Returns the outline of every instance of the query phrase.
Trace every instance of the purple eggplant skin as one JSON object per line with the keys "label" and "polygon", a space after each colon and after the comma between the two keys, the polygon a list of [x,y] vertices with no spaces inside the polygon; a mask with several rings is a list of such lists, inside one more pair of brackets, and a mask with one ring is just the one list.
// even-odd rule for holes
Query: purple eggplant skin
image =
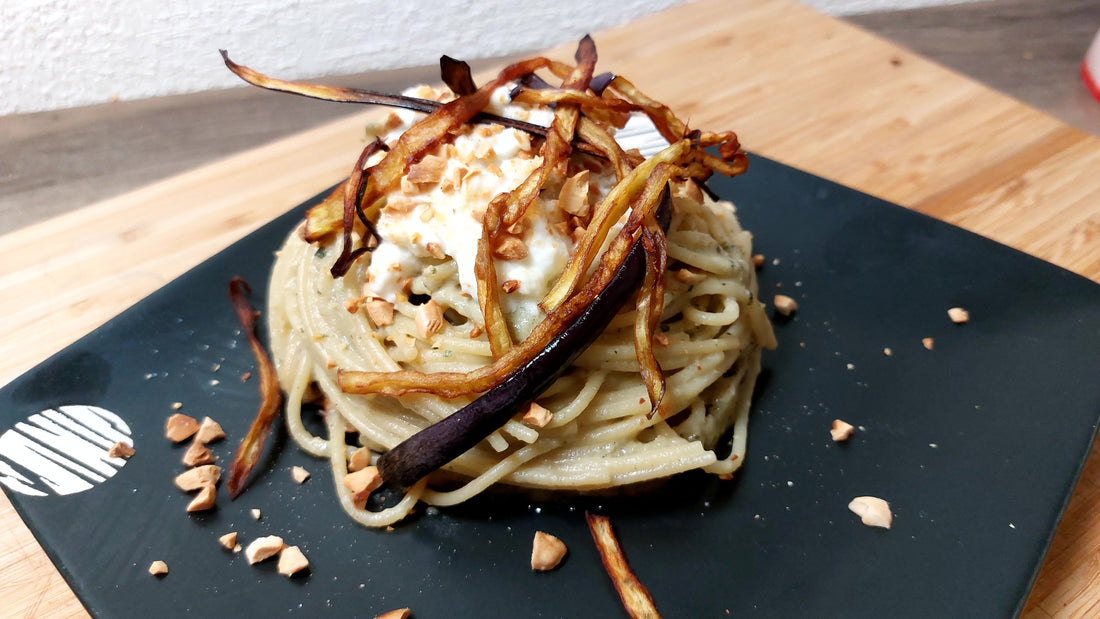
{"label": "purple eggplant skin", "polygon": [[[525,408],[550,386],[603,331],[625,302],[631,298],[644,279],[646,268],[646,254],[641,242],[635,242],[617,271],[605,287],[570,325],[542,351],[498,385],[446,418],[418,432],[382,455],[376,463],[384,482],[398,487],[407,488],[472,448]],[[667,230],[671,216],[670,188],[666,185],[657,210],[658,225]]]}

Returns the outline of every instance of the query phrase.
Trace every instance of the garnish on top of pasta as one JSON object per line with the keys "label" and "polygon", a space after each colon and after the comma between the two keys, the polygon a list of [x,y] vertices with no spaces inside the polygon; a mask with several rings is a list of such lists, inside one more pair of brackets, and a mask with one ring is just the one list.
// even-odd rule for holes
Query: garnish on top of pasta
{"label": "garnish on top of pasta", "polygon": [[[604,491],[697,469],[722,476],[732,475],[744,457],[750,396],[760,367],[760,350],[776,343],[757,291],[749,233],[740,227],[731,204],[714,200],[703,182],[714,172],[736,176],[748,163],[735,134],[694,130],[621,76],[595,73],[596,50],[591,38],[583,38],[572,65],[539,57],[509,65],[487,84],[476,85],[465,62],[442,58],[444,89],[421,86],[400,95],[281,81],[224,59],[233,72],[258,86],[330,100],[375,103],[402,108],[368,129],[368,142],[348,179],[316,206],[278,252],[269,289],[267,317],[272,353],[287,400],[287,426],[302,450],[331,461],[342,506],[355,520],[372,527],[401,521],[419,501],[443,507],[461,502],[496,484],[539,490]],[[651,123],[665,145],[649,157],[620,147],[614,136],[628,123]],[[323,401],[328,436],[314,436],[302,423],[302,402]],[[367,509],[367,498],[381,483],[403,490],[402,501],[380,509]],[[720,459],[718,442],[732,428],[730,454]]]}

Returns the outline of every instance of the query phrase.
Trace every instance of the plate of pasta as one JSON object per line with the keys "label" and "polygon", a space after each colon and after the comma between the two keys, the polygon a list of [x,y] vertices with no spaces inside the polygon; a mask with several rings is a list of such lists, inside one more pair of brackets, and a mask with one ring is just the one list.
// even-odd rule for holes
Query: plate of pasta
{"label": "plate of pasta", "polygon": [[[443,65],[448,91],[420,86],[400,95],[422,109],[394,112],[374,126],[349,179],[236,243],[0,391],[0,484],[89,611],[103,617],[287,613],[371,616],[410,607],[413,617],[621,616],[624,609],[591,536],[585,513],[608,517],[632,569],[662,616],[949,616],[1018,614],[1092,442],[1100,409],[1100,286],[963,230],[741,150],[734,134],[692,131],[618,75],[595,81],[582,41],[575,65],[529,63],[479,88],[458,65]],[[176,413],[217,418],[228,439],[208,445],[210,462],[227,466],[234,499],[186,514],[191,497],[173,487],[186,448],[165,438],[165,419]],[[273,535],[308,557],[309,567],[289,578],[217,541],[230,531],[243,543]],[[93,443],[113,436],[135,449],[130,458],[95,458],[56,438],[70,431]],[[532,571],[532,537],[549,532],[569,550],[553,570]],[[888,501],[890,528],[867,528],[847,506],[866,495]],[[251,293],[229,287],[259,310],[259,329],[233,314],[225,288],[238,277],[252,283]],[[281,394],[267,441],[255,441],[260,392]],[[636,149],[616,147],[609,127],[628,132],[638,116],[649,122]],[[225,57],[228,66],[249,81],[278,91],[305,88],[255,73]],[[589,98],[526,78],[538,68]],[[829,433],[838,418],[852,425],[852,436],[839,443]],[[571,126],[578,144],[545,127]],[[146,570],[157,559],[170,567],[160,578]],[[969,321],[952,321],[947,309],[966,308]],[[311,95],[367,97],[336,88]]]}

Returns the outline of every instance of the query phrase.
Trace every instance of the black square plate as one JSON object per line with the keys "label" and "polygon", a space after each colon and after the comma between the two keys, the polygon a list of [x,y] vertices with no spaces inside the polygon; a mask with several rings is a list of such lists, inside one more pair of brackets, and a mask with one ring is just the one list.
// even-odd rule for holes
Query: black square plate
{"label": "black square plate", "polygon": [[[760,273],[763,298],[782,291],[802,306],[793,318],[777,320],[778,351],[767,354],[752,413],[747,462],[732,483],[688,474],[644,495],[607,500],[534,501],[510,496],[487,496],[456,509],[430,510],[389,532],[360,529],[339,512],[326,464],[303,454],[278,430],[260,476],[239,500],[197,517],[183,513],[189,498],[172,487],[183,449],[168,444],[162,431],[175,401],[190,415],[217,418],[231,437],[214,448],[224,465],[258,406],[257,381],[239,379],[254,363],[224,293],[230,277],[239,274],[255,284],[254,302],[261,308],[273,252],[304,211],[290,212],[202,264],[0,391],[1,476],[10,499],[87,608],[96,616],[368,616],[407,605],[418,617],[611,617],[623,614],[583,523],[585,508],[608,514],[637,573],[666,617],[883,617],[1009,616],[1019,612],[1092,442],[1100,407],[1100,285],[963,230],[756,156],[747,175],[712,185],[735,204],[768,260]],[[75,474],[89,489],[62,495],[10,455],[26,461],[32,415],[42,424],[83,417],[107,435],[116,420],[77,405],[111,410],[130,430],[138,453],[124,466]],[[273,533],[300,547],[312,562],[309,573],[287,580],[268,563],[255,567],[219,546],[216,537],[234,529],[246,541]],[[533,574],[527,565],[534,531],[550,531],[568,543],[570,554],[558,571]],[[865,528],[845,506],[859,494],[888,499],[896,516],[892,530]],[[860,427],[848,443],[833,444],[828,428],[835,417]],[[945,312],[956,305],[970,310],[970,323],[955,326]],[[171,573],[158,580],[145,571],[155,558],[167,561]],[[300,486],[288,474],[293,464],[309,468],[314,477]],[[67,491],[79,485],[62,473],[51,481]]]}

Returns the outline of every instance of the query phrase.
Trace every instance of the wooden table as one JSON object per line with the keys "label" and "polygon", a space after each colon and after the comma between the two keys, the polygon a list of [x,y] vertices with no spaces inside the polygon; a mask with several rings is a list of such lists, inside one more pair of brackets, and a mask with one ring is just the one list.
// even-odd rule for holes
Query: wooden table
{"label": "wooden table", "polygon": [[[1100,282],[1100,140],[880,39],[788,0],[703,0],[596,35],[602,68],[622,73],[698,127],[736,130],[747,149],[972,230]],[[364,112],[0,237],[0,312],[6,323],[0,346],[0,384],[4,384],[253,229],[346,175],[361,146]],[[1024,611],[1026,617],[1092,616],[1100,605],[1100,454],[1089,459]],[[84,610],[5,498],[0,499],[0,608],[9,616],[87,616]],[[547,53],[562,59],[572,58],[572,43]]]}

